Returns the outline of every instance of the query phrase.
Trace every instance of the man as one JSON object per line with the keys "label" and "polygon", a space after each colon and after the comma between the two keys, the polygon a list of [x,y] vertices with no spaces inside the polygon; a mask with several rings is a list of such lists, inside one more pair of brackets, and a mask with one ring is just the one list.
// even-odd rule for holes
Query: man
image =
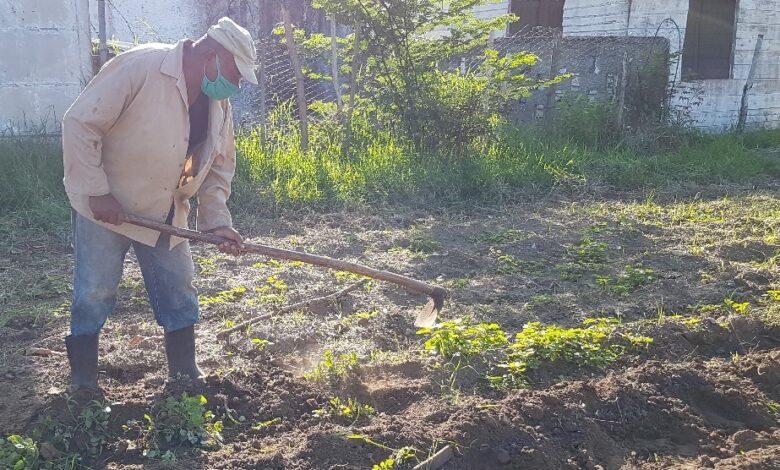
{"label": "man", "polygon": [[97,388],[98,367],[98,335],[114,306],[125,256],[131,245],[136,253],[155,318],[164,330],[169,374],[197,378],[203,375],[196,362],[194,327],[199,315],[197,292],[192,284],[194,269],[188,241],[122,222],[127,213],[186,227],[191,197],[198,196],[197,222],[199,230],[214,233],[230,240],[218,247],[223,253],[238,254],[243,246],[241,237],[234,229],[226,204],[236,163],[233,123],[228,97],[238,91],[241,78],[255,84],[254,65],[256,55],[251,35],[227,17],[223,18],[196,42],[186,39],[174,45],[150,44],[132,49],[108,62],[88,85],[63,118],[64,185],[72,206],[75,268],[70,334],[65,339],[71,370],[71,388]]}

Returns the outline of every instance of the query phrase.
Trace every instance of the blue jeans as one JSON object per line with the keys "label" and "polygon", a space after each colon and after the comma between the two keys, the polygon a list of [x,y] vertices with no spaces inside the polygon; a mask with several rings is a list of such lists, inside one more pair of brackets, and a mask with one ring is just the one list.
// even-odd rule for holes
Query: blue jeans
{"label": "blue jeans", "polygon": [[141,269],[146,289],[157,323],[163,327],[166,333],[192,326],[199,320],[199,309],[197,291],[193,285],[194,267],[188,241],[181,243],[170,251],[170,236],[162,235],[155,247],[150,247],[104,228],[73,211],[72,224],[75,263],[73,300],[71,310],[71,334],[75,336],[97,334],[115,308],[118,285],[122,275],[124,261],[127,251],[132,246]]}

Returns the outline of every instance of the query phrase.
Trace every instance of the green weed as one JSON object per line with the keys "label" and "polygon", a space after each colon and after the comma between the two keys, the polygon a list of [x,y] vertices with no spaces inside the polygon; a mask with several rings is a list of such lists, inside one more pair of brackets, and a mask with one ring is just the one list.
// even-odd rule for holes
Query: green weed
{"label": "green weed", "polygon": [[180,446],[203,447],[214,447],[222,442],[221,434],[223,426],[221,421],[215,420],[214,414],[205,408],[207,400],[203,395],[191,396],[183,392],[180,398],[169,396],[165,401],[154,406],[150,413],[144,415],[143,420],[130,420],[123,426],[124,430],[139,440],[142,448],[144,457],[150,458],[160,458],[164,460],[175,460],[174,451]]}
{"label": "green weed", "polygon": [[531,231],[522,230],[513,228],[493,233],[486,233],[474,239],[476,241],[489,244],[505,244],[525,240],[539,235]]}
{"label": "green weed", "polygon": [[554,325],[544,326],[537,322],[526,323],[521,332],[516,334],[514,342],[507,347],[507,362],[502,365],[504,372],[487,377],[493,385],[501,389],[514,388],[525,385],[527,372],[545,366],[555,367],[564,364],[581,367],[603,368],[620,358],[628,348],[637,348],[653,342],[652,338],[619,331],[619,320],[611,318],[590,318],[583,321],[583,327],[567,328]]}
{"label": "green weed", "polygon": [[638,288],[653,282],[655,278],[655,274],[653,269],[644,267],[640,264],[632,266],[626,266],[624,270],[618,277],[614,278],[598,275],[596,277],[596,283],[607,291],[616,295],[622,296],[626,296]]}
{"label": "green weed", "polygon": [[356,440],[383,450],[392,452],[391,456],[372,466],[372,470],[392,470],[401,468],[411,461],[419,461],[417,454],[418,451],[412,447],[407,446],[399,449],[394,449],[386,445],[373,440],[367,436],[359,434],[350,434],[345,437],[350,440]]}
{"label": "green weed", "polygon": [[521,274],[537,276],[543,273],[545,265],[541,262],[520,260],[513,256],[492,247],[490,251],[496,260],[498,265],[496,269],[499,273],[508,275],[515,274]]}
{"label": "green weed", "polygon": [[344,402],[336,396],[329,400],[325,407],[316,410],[312,413],[319,418],[344,418],[350,421],[352,426],[362,418],[368,418],[374,415],[376,411],[372,406],[361,403],[356,398],[347,398]]}
{"label": "green weed", "polygon": [[229,290],[220,292],[213,296],[200,296],[199,301],[200,305],[205,307],[206,306],[216,305],[226,303],[232,303],[237,301],[243,297],[247,293],[247,288],[239,286]]}
{"label": "green weed", "polygon": [[107,403],[94,400],[90,402],[85,406],[81,406],[73,397],[65,395],[65,408],[66,414],[61,418],[46,416],[39,424],[38,431],[41,435],[41,441],[51,442],[56,448],[65,454],[77,454],[79,459],[94,460],[102,453],[108,438],[107,432],[110,420],[111,409]]}
{"label": "green weed", "polygon": [[490,324],[483,323],[474,325],[463,319],[450,320],[437,324],[432,327],[419,329],[416,334],[428,336],[424,346],[426,350],[437,355],[446,360],[458,359],[467,361],[471,356],[484,354],[491,350],[500,349],[508,343],[506,334],[499,325],[494,323]]}
{"label": "green weed", "polygon": [[346,353],[335,356],[332,350],[325,350],[323,354],[323,360],[310,372],[303,375],[305,379],[316,382],[326,382],[335,383],[355,372],[359,369],[359,362],[357,354],[354,352]]}

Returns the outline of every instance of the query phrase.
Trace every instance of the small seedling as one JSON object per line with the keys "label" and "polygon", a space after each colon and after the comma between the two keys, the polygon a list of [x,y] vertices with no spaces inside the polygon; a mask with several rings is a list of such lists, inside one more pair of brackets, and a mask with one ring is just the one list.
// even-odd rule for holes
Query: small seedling
{"label": "small seedling", "polygon": [[356,352],[345,353],[338,356],[335,356],[332,350],[324,350],[323,359],[311,372],[304,374],[304,378],[316,382],[329,382],[334,383],[339,381],[348,375],[357,371],[359,367],[359,361]]}
{"label": "small seedling", "polygon": [[239,286],[229,290],[220,292],[213,296],[202,296],[198,299],[201,306],[208,306],[226,303],[232,303],[237,301],[245,295],[247,291],[246,287]]}
{"label": "small seedling", "polygon": [[543,273],[545,265],[541,262],[520,260],[513,256],[505,253],[497,249],[491,248],[491,253],[495,258],[498,264],[497,271],[502,274],[522,274],[538,276]]}
{"label": "small seedling", "polygon": [[750,302],[737,302],[729,298],[724,300],[725,305],[729,307],[732,311],[738,314],[745,315],[747,314],[750,306]]}
{"label": "small seedling", "polygon": [[373,465],[372,470],[392,470],[402,468],[403,465],[411,461],[415,461],[419,462],[417,455],[417,450],[410,446],[406,446],[399,449],[394,449],[384,444],[379,443],[364,435],[358,434],[350,434],[345,437],[350,440],[355,440],[393,453],[389,458],[385,459],[378,463]]}
{"label": "small seedling", "polygon": [[377,412],[372,406],[360,403],[356,398],[348,398],[345,402],[336,397],[332,397],[324,408],[314,410],[313,414],[319,418],[344,418],[351,421],[350,427],[363,417],[371,417]]}
{"label": "small seedling", "polygon": [[614,279],[608,276],[596,275],[596,283],[608,292],[621,296],[626,296],[640,287],[651,283],[655,279],[655,275],[653,269],[644,267],[642,265],[626,266],[623,273]]}
{"label": "small seedling", "polygon": [[200,270],[199,275],[202,276],[208,276],[215,273],[217,268],[216,261],[220,259],[219,255],[214,257],[200,257],[196,258],[195,263],[199,266]]}
{"label": "small seedling", "polygon": [[280,417],[276,417],[259,423],[251,428],[254,431],[259,431],[263,429],[265,429],[274,425],[281,424],[282,420]]}
{"label": "small seedling", "polygon": [[373,309],[374,310],[362,311],[356,312],[346,317],[341,320],[340,325],[345,328],[349,328],[355,324],[360,324],[365,323],[369,320],[376,317],[379,313],[379,310]]}

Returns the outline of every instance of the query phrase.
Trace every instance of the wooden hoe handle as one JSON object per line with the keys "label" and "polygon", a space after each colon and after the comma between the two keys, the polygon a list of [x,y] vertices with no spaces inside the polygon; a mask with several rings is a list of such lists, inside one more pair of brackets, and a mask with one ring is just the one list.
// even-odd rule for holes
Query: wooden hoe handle
{"label": "wooden hoe handle", "polygon": [[[448,293],[447,289],[387,271],[379,270],[358,264],[322,256],[278,248],[266,245],[245,242],[243,251],[254,253],[277,259],[291,260],[353,273],[399,285],[413,292],[428,295],[432,300],[418,316],[415,326],[431,326],[443,307],[444,301]],[[125,221],[132,224],[152,229],[168,235],[217,245],[231,240],[216,235],[173,226],[132,215],[125,215]]]}

